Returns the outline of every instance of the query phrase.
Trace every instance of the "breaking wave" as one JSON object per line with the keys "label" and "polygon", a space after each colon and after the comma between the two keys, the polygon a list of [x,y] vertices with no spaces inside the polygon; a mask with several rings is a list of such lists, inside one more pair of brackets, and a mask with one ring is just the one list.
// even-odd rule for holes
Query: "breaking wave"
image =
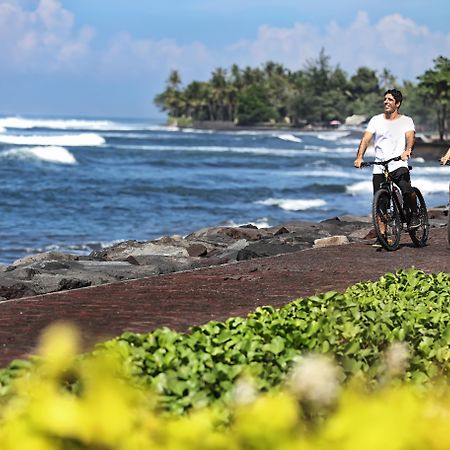
{"label": "breaking wave", "polygon": [[8,144],[21,145],[53,146],[99,146],[105,143],[105,139],[103,137],[93,133],[83,133],[85,134],[67,135],[32,135],[28,136],[22,135],[0,135],[0,142]]}
{"label": "breaking wave", "polygon": [[66,148],[55,146],[44,147],[38,146],[36,147],[20,147],[8,150],[4,152],[0,153],[0,157],[6,158],[29,159],[33,159],[48,162],[71,165],[77,163],[76,159]]}
{"label": "breaking wave", "polygon": [[318,208],[322,207],[326,205],[326,201],[322,199],[278,199],[270,198],[265,200],[254,202],[260,204],[272,206],[276,206],[282,209],[292,211],[298,211]]}

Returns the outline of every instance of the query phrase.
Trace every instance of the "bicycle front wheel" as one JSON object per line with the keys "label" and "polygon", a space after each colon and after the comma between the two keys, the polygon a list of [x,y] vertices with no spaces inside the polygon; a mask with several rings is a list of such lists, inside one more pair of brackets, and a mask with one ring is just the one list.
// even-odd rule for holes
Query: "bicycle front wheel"
{"label": "bicycle front wheel", "polygon": [[380,189],[375,194],[373,201],[373,208],[372,212],[373,222],[377,237],[380,243],[386,250],[391,251],[396,250],[400,244],[401,232],[402,226],[398,209],[393,199],[388,190],[384,189]]}
{"label": "bicycle front wheel", "polygon": [[418,227],[414,228],[408,230],[411,239],[416,246],[420,247],[424,247],[427,242],[429,234],[429,227],[430,229],[428,214],[426,204],[424,199],[419,189],[414,187],[414,189],[416,196],[416,204],[417,212],[420,224]]}

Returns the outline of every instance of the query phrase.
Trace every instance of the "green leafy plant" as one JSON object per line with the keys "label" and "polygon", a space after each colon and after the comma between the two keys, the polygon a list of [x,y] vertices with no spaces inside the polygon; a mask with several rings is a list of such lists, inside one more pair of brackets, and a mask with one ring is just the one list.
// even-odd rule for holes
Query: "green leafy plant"
{"label": "green leafy plant", "polygon": [[450,357],[449,342],[450,274],[428,274],[414,269],[385,275],[376,282],[359,283],[340,293],[333,291],[294,301],[278,310],[268,306],[259,308],[245,318],[231,318],[223,322],[211,322],[203,326],[195,327],[187,335],[163,328],[148,334],[127,333],[98,347],[119,350],[129,371],[142,385],[150,387],[160,393],[161,405],[168,410],[177,413],[208,404],[230,402],[233,384],[238,377],[245,375],[253,377],[259,390],[265,391],[280,384],[296,360],[309,353],[331,354],[343,369],[346,378],[361,374],[375,382],[379,380],[383,367],[384,352],[392,343],[405,341],[411,352],[409,370],[405,372],[404,379],[422,383],[438,375],[447,375]]}

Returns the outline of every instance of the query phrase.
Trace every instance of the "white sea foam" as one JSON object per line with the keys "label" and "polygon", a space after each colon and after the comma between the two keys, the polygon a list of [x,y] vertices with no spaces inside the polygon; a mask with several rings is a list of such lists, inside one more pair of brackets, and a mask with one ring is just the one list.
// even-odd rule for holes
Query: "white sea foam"
{"label": "white sea foam", "polygon": [[260,201],[254,203],[260,204],[280,207],[282,209],[292,211],[296,211],[312,209],[319,208],[325,206],[326,202],[322,199],[281,199],[270,198]]}
{"label": "white sea foam", "polygon": [[287,141],[299,143],[303,142],[302,141],[302,139],[292,134],[281,134],[276,136],[282,140]]}
{"label": "white sea foam", "polygon": [[449,192],[449,183],[447,180],[439,181],[433,181],[426,178],[421,178],[415,177],[412,181],[413,185],[419,188],[424,195],[429,194],[427,193],[433,194],[441,192]]}
{"label": "white sea foam", "polygon": [[32,135],[28,136],[22,135],[0,135],[0,142],[8,144],[23,145],[54,146],[98,146],[105,143],[105,139],[97,134],[91,133],[82,133],[84,134],[62,135]]}
{"label": "white sea foam", "polygon": [[[211,134],[215,133],[215,130],[197,129],[189,128],[185,128],[179,129],[176,127],[172,127],[173,131],[180,131],[184,133],[203,134]],[[169,129],[169,127],[166,127],[166,129]]]}
{"label": "white sea foam", "polygon": [[335,141],[343,138],[350,135],[350,131],[323,131],[325,132],[321,132],[316,135],[319,139],[324,140],[331,141]]}
{"label": "white sea foam", "polygon": [[65,119],[34,119],[18,117],[7,117],[5,118],[0,118],[0,126],[4,128],[24,129],[43,128],[63,130],[100,130],[104,131],[111,130],[137,130],[141,129],[150,130],[161,130],[163,129],[167,131],[178,130],[178,128],[159,125],[153,125],[145,123],[134,123],[116,122],[111,120]]}
{"label": "white sea foam", "polygon": [[89,120],[67,119],[68,120],[60,119],[32,119],[17,117],[8,117],[6,118],[0,118],[0,126],[8,128],[22,129],[43,128],[68,130],[69,129],[83,129],[94,130],[115,129],[117,125],[108,120]]}
{"label": "white sea foam", "polygon": [[345,138],[340,140],[341,143],[345,145],[352,145],[355,150],[355,154],[356,152],[356,150],[360,142],[360,139],[356,138],[348,137],[350,138]]}
{"label": "white sea foam", "polygon": [[359,194],[363,194],[372,193],[373,191],[373,186],[371,178],[370,180],[362,181],[353,184],[348,186],[346,186],[346,191],[350,193],[355,195]]}
{"label": "white sea foam", "polygon": [[[434,194],[444,192],[448,192],[449,188],[449,184],[447,180],[437,181],[430,180],[426,178],[421,178],[415,177],[412,181],[413,186],[418,187],[424,195],[433,193]],[[358,182],[353,184],[346,187],[347,192],[355,195],[359,194],[363,194],[372,193],[373,189],[372,180]]]}
{"label": "white sea foam", "polygon": [[0,157],[23,159],[35,159],[48,162],[63,164],[76,164],[77,162],[75,157],[66,149],[64,147],[52,146],[44,147],[38,146],[36,147],[20,147],[8,150],[4,152],[0,153]]}
{"label": "white sea foam", "polygon": [[233,221],[229,221],[227,222],[227,226],[234,227],[239,227],[244,225],[248,225],[248,224],[256,226],[258,229],[263,228],[270,228],[271,226],[269,222],[268,218],[262,218],[255,221],[253,221],[242,223],[238,223]]}
{"label": "white sea foam", "polygon": [[439,175],[450,178],[450,171],[448,167],[438,165],[425,167],[423,166],[415,166],[413,163],[413,170],[411,175],[413,179],[416,175]]}
{"label": "white sea foam", "polygon": [[332,148],[316,145],[306,144],[303,151],[308,152],[308,154],[312,154],[323,153],[328,155],[326,156],[342,158],[342,154],[356,154],[356,151],[354,147],[342,147]]}
{"label": "white sea foam", "polygon": [[359,179],[363,178],[363,174],[356,170],[352,170],[351,168],[347,171],[337,169],[333,166],[329,166],[322,169],[315,169],[309,170],[307,169],[294,171],[285,173],[286,176],[312,177],[316,177],[328,179],[333,178],[355,179]]}
{"label": "white sea foam", "polygon": [[144,130],[149,131],[180,131],[179,127],[147,123],[146,121],[132,122],[122,122],[110,120],[86,119],[36,119],[17,117],[5,117],[0,119],[0,126],[4,128],[25,129],[42,128],[62,130],[84,130],[113,131],[115,130],[122,131]]}
{"label": "white sea foam", "polygon": [[160,151],[175,151],[198,152],[225,153],[238,153],[247,154],[268,155],[292,157],[301,155],[303,150],[285,149],[280,149],[265,147],[237,147],[215,146],[185,146],[163,145],[115,145],[115,148],[118,148],[126,150]]}

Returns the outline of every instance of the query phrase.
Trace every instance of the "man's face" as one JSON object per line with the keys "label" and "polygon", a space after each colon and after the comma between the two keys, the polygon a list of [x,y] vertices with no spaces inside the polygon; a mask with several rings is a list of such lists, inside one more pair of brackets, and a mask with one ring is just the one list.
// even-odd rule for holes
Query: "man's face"
{"label": "man's face", "polygon": [[400,104],[396,103],[395,99],[392,94],[387,94],[384,98],[384,112],[387,114],[391,114],[397,110],[398,110],[399,105]]}

